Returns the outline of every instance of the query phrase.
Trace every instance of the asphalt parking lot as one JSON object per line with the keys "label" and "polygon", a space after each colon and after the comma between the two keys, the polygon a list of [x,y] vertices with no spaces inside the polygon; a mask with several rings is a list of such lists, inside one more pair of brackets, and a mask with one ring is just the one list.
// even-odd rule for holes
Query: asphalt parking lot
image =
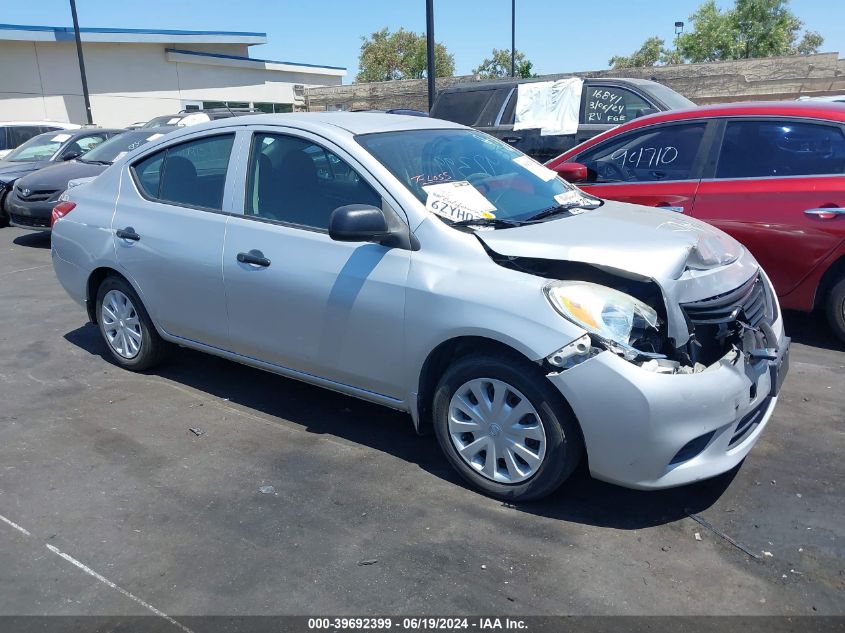
{"label": "asphalt parking lot", "polygon": [[[646,494],[600,483],[581,472],[548,500],[512,508],[466,488],[443,460],[433,437],[417,437],[405,415],[184,349],[163,368],[143,376],[123,371],[108,361],[96,329],[56,282],[50,261],[49,239],[17,229],[0,229],[0,540],[0,614],[150,614],[151,608],[170,616],[202,614],[768,614],[772,615],[845,614],[845,347],[832,339],[820,318],[787,314],[787,328],[794,341],[790,374],[770,426],[742,466],[724,477],[681,489]],[[693,512],[760,557],[755,559],[686,515]]]}

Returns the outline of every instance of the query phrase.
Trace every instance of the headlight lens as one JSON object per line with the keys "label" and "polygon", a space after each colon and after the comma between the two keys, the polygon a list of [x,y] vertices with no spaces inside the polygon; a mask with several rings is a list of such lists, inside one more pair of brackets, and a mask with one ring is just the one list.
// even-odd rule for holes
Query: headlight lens
{"label": "headlight lens", "polygon": [[627,294],[605,286],[588,282],[576,281],[555,281],[547,285],[544,290],[552,306],[564,317],[588,331],[621,346],[626,350],[634,352],[641,351],[652,352],[657,350],[640,350],[635,347],[636,343],[647,334],[657,332],[659,321],[656,311],[645,303]]}

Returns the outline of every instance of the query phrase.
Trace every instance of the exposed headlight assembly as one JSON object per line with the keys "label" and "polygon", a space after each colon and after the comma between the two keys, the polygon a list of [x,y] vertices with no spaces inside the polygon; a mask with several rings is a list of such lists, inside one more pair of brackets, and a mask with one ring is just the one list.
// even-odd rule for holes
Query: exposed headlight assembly
{"label": "exposed headlight assembly", "polygon": [[630,295],[602,285],[580,281],[554,281],[545,286],[544,291],[551,304],[561,315],[613,347],[627,358],[632,360],[640,355],[656,356],[654,346],[659,330],[659,320],[657,312],[651,307]]}

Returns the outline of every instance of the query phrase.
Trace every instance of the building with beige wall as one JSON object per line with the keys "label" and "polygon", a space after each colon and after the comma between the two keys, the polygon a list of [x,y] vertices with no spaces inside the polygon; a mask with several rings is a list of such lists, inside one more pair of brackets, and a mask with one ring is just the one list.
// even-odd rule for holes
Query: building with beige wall
{"label": "building with beige wall", "polygon": [[[101,126],[121,126],[186,109],[227,106],[232,107],[253,106],[273,113],[305,108],[304,92],[307,87],[341,84],[345,68],[250,58],[249,47],[267,42],[266,33],[236,32],[82,28],[81,36],[93,121]],[[81,79],[72,28],[0,24],[0,120],[51,120],[84,124],[86,120]]]}

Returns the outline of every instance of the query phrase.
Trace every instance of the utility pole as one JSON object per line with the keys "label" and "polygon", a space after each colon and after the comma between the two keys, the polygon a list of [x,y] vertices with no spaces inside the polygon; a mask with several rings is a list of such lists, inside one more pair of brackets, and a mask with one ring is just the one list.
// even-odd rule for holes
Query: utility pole
{"label": "utility pole", "polygon": [[511,77],[515,77],[515,4],[516,0],[512,0],[512,34],[511,57]]}
{"label": "utility pole", "polygon": [[93,124],[93,121],[90,102],[81,41],[80,31],[79,27],[75,0],[70,0],[70,4],[72,16],[76,46],[80,71],[87,122],[89,124]]}
{"label": "utility pole", "polygon": [[429,110],[431,110],[435,96],[436,91],[435,76],[436,78],[435,57],[434,24],[433,5],[433,0],[426,0],[426,33],[427,55],[428,104]]}

